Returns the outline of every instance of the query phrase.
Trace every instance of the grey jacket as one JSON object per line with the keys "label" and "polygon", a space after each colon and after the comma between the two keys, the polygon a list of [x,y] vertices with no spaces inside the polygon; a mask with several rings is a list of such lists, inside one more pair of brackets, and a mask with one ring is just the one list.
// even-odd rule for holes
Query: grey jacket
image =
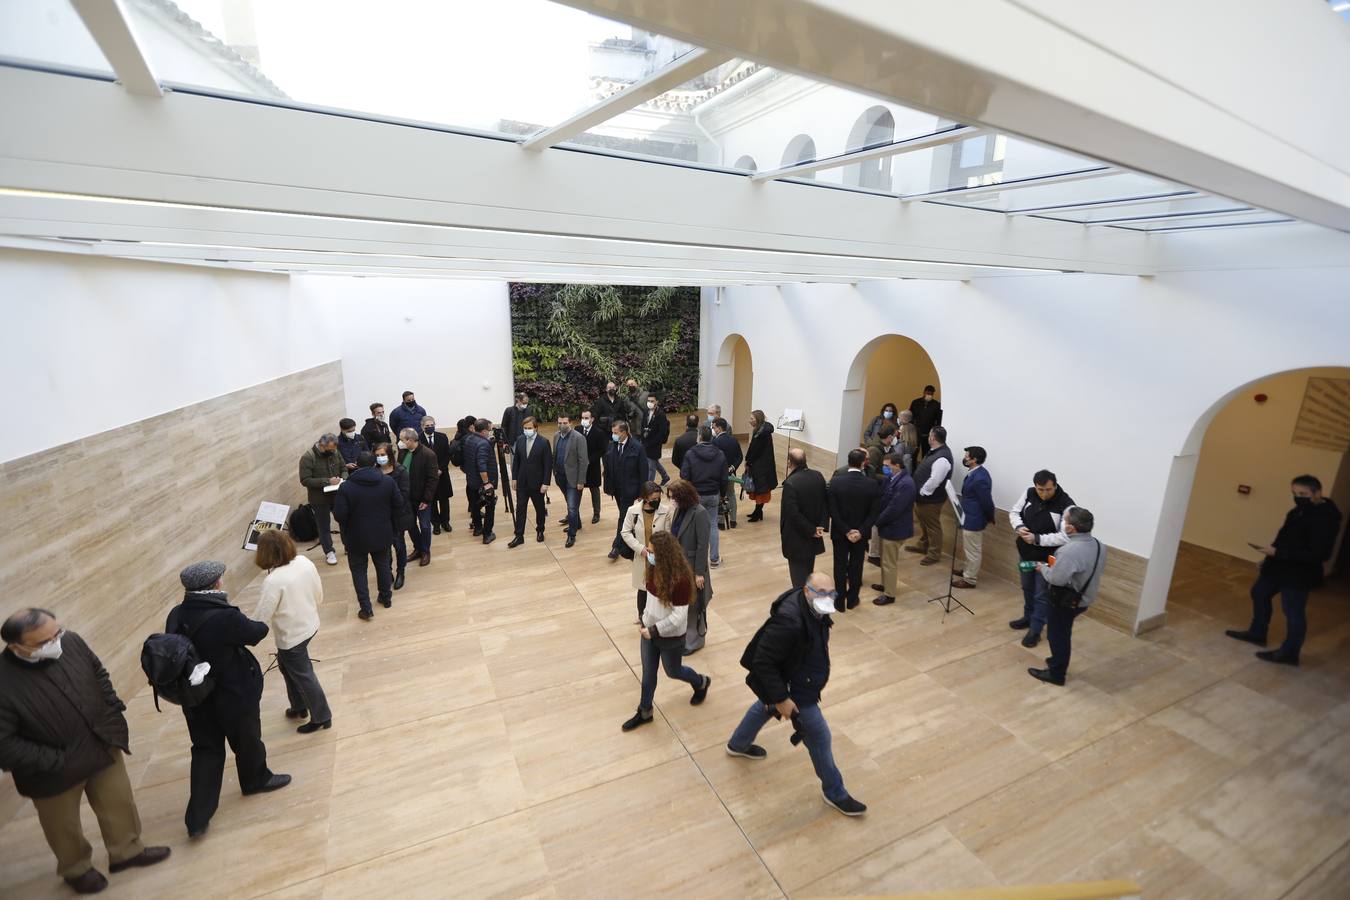
{"label": "grey jacket", "polygon": [[1087,607],[1096,599],[1107,560],[1107,549],[1093,535],[1076,533],[1067,536],[1067,542],[1055,550],[1055,564],[1041,570],[1047,582],[1051,585],[1060,586],[1069,585],[1082,594],[1082,606]]}
{"label": "grey jacket", "polygon": [[[569,488],[580,489],[585,484],[589,460],[586,436],[578,429],[573,429],[567,436],[565,441],[555,438],[554,448],[555,454],[554,461],[555,473],[561,472]],[[562,452],[558,452],[558,445],[562,444]]]}

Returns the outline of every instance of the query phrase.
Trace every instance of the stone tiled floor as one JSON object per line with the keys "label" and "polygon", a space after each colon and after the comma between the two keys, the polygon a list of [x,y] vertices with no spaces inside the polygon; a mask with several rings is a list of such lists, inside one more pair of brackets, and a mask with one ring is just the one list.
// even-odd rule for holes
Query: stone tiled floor
{"label": "stone tiled floor", "polygon": [[[1350,594],[1335,584],[1315,596],[1303,669],[1263,664],[1221,631],[1246,622],[1249,569],[1224,557],[1184,547],[1164,629],[1136,640],[1086,618],[1078,622],[1071,684],[1063,690],[1034,683],[1024,672],[1046,653],[1022,648],[1006,625],[1022,602],[1011,582],[990,578],[964,597],[977,614],[944,613],[927,601],[946,576],[906,559],[900,603],[839,616],[832,640],[834,673],[823,703],[847,785],[871,810],[863,819],[845,819],[823,805],[806,753],[789,745],[783,724],[765,729],[766,763],[728,758],[722,745],[751,699],[737,660],[785,578],[774,504],[764,522],[724,533],[707,647],[688,662],[716,679],[706,705],[689,707],[687,686],[661,679],[657,723],[630,735],[618,731],[637,699],[637,646],[628,565],[603,558],[614,528],[613,507],[567,551],[551,525],[548,543],[485,547],[469,538],[458,508],[456,533],[436,538],[433,565],[412,570],[392,609],[360,623],[345,567],[321,567],[327,594],[313,654],[336,713],[334,729],[304,738],[283,716],[285,693],[276,673],[268,675],[262,722],[273,768],[295,775],[294,785],[277,794],[242,799],[228,768],[221,808],[206,839],[189,844],[181,826],[188,762],[186,730],[176,708],[156,714],[145,691],[131,699],[132,773],[148,840],[173,845],[170,863],[113,876],[110,897],[631,897],[666,894],[736,898],[857,894],[1122,877],[1141,880],[1147,897],[1346,897],[1350,888]],[[66,896],[29,806],[0,832],[0,894],[17,897]],[[251,610],[257,583],[236,600]]]}

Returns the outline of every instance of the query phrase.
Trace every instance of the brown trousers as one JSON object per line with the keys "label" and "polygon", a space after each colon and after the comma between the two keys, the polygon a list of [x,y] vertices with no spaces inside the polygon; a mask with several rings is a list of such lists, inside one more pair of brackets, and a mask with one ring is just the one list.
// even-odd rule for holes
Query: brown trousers
{"label": "brown trousers", "polygon": [[926,558],[935,561],[941,558],[943,546],[943,538],[941,518],[944,503],[916,503],[914,507],[920,533],[917,545],[925,551]]}
{"label": "brown trousers", "polygon": [[78,878],[92,867],[92,847],[85,838],[81,822],[81,796],[86,796],[95,815],[111,862],[121,862],[139,855],[145,849],[140,839],[141,824],[121,750],[112,748],[113,763],[82,782],[55,796],[32,799],[46,839],[57,859],[57,874],[64,878]]}

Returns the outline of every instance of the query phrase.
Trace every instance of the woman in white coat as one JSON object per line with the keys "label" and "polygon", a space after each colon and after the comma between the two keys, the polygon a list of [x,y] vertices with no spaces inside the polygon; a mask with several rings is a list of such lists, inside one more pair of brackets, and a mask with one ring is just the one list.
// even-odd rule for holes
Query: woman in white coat
{"label": "woman in white coat", "polygon": [[299,733],[306,734],[331,727],[332,716],[323,690],[316,676],[307,649],[320,624],[318,608],[323,598],[322,583],[315,566],[306,556],[298,555],[292,539],[282,531],[265,531],[259,536],[255,558],[256,566],[269,571],[262,584],[262,595],[253,618],[268,625],[276,641],[278,666],[285,682],[289,699],[288,718],[303,718],[309,715],[310,721],[296,728]]}
{"label": "woman in white coat", "polygon": [[663,491],[660,485],[653,481],[648,481],[643,486],[640,503],[633,503],[629,508],[620,532],[622,539],[633,552],[632,586],[637,590],[637,606],[639,621],[643,614],[648,597],[646,585],[652,569],[644,552],[650,543],[652,534],[670,530],[669,523],[672,510],[669,505],[662,502]]}

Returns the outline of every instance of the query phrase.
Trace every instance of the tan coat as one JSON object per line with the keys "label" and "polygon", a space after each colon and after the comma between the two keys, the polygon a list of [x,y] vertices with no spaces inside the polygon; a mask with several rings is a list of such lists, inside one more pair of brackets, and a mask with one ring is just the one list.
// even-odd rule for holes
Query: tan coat
{"label": "tan coat", "polygon": [[[629,508],[622,527],[621,535],[626,544],[634,551],[632,578],[632,585],[635,590],[645,590],[646,579],[645,540],[645,524],[643,520],[643,504],[635,501]],[[653,514],[652,533],[660,531],[670,531],[670,515],[675,506],[669,499],[663,498],[661,504]]]}

